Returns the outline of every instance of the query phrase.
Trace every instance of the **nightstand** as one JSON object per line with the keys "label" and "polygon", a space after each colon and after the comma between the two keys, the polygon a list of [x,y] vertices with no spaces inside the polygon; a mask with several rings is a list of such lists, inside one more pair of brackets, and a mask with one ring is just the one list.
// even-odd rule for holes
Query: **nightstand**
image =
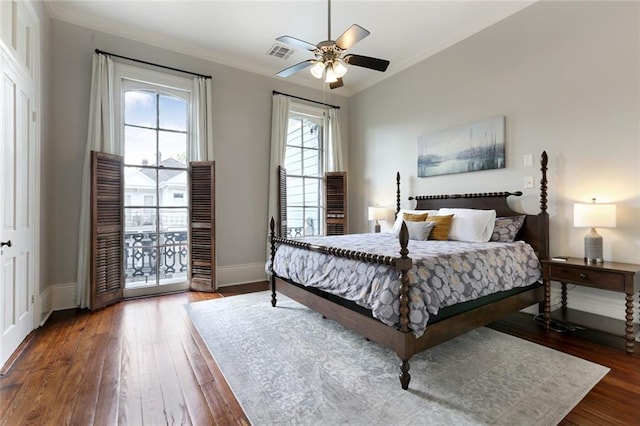
{"label": "nightstand", "polygon": [[[547,329],[549,329],[550,320],[553,319],[624,337],[626,341],[626,351],[629,356],[634,353],[634,336],[640,329],[639,325],[633,325],[634,294],[640,291],[640,284],[635,278],[640,269],[640,265],[613,262],[593,263],[587,263],[582,259],[570,258],[565,261],[542,260],[542,264],[545,293],[544,312]],[[624,293],[626,302],[625,317],[626,321],[622,321],[567,308],[567,283],[588,287]],[[550,281],[557,281],[561,283],[561,308],[551,313]]]}

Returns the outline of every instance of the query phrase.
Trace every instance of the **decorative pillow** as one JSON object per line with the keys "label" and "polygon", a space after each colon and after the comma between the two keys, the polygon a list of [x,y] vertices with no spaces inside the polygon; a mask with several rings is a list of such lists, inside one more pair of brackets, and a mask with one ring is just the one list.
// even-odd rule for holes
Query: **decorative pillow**
{"label": "decorative pillow", "polygon": [[490,241],[505,242],[513,242],[522,226],[527,215],[518,215],[520,216],[501,217],[495,218],[495,224]]}
{"label": "decorative pillow", "polygon": [[439,240],[444,241],[448,240],[450,229],[452,225],[454,214],[446,215],[429,216],[429,221],[434,222],[434,226],[429,237],[430,240]]}
{"label": "decorative pillow", "polygon": [[438,210],[417,210],[401,209],[398,213],[396,219],[392,228],[389,232],[397,236],[398,236],[405,213],[412,214],[420,214],[437,215]]}
{"label": "decorative pillow", "polygon": [[496,217],[496,210],[483,210],[459,208],[440,208],[438,215],[456,214],[449,233],[449,240],[472,242],[488,242],[492,234]]}
{"label": "decorative pillow", "polygon": [[404,221],[419,222],[423,222],[427,220],[428,214],[428,213],[417,214],[411,213],[405,213],[407,212],[403,213],[403,217]]}
{"label": "decorative pillow", "polygon": [[409,234],[409,239],[411,240],[424,241],[428,240],[430,234],[436,222],[428,221],[421,221],[423,222],[415,221],[405,221]]}

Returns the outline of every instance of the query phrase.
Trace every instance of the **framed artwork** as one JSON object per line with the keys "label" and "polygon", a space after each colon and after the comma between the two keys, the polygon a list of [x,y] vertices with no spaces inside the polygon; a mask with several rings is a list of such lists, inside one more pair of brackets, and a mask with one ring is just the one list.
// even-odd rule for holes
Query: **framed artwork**
{"label": "framed artwork", "polygon": [[417,163],[418,177],[424,177],[505,168],[505,116],[499,116],[427,135],[419,136],[417,141],[418,153]]}

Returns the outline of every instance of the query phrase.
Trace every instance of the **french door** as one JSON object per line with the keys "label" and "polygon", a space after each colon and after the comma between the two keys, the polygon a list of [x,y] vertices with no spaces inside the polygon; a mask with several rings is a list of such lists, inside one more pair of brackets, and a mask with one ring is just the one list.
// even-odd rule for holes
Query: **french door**
{"label": "french door", "polygon": [[188,167],[189,149],[189,93],[169,88],[133,81],[123,81],[124,116],[123,120],[124,164],[124,217],[125,297],[161,293],[189,288],[188,278],[189,260],[188,228],[189,218]]}

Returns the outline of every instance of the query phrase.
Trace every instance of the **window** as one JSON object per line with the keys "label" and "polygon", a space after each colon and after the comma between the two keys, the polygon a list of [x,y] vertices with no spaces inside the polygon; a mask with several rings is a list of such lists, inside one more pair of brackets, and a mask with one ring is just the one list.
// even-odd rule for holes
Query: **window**
{"label": "window", "polygon": [[315,108],[292,105],[288,123],[288,134],[285,155],[285,168],[287,172],[287,236],[292,238],[315,235],[324,235],[324,207],[323,184],[325,154],[324,110]]}
{"label": "window", "polygon": [[124,185],[125,247],[123,247],[125,259],[125,294],[134,295],[188,288],[189,258],[188,242],[189,202],[188,198],[189,121],[191,80],[174,77],[170,85],[165,80],[170,77],[156,72],[136,69],[143,73],[130,78],[127,73],[120,79],[119,102],[120,132],[124,155]]}

